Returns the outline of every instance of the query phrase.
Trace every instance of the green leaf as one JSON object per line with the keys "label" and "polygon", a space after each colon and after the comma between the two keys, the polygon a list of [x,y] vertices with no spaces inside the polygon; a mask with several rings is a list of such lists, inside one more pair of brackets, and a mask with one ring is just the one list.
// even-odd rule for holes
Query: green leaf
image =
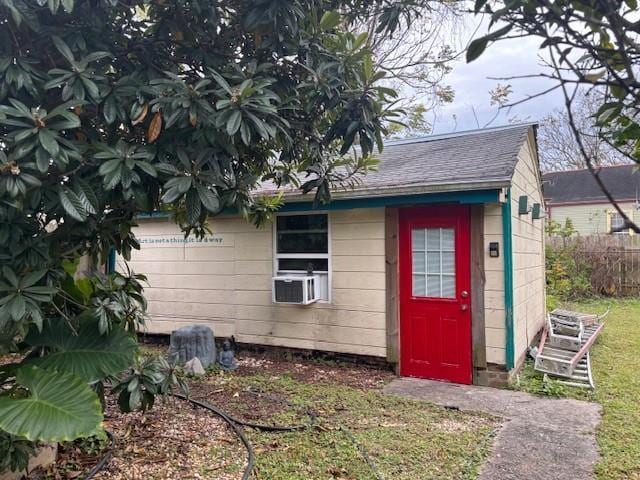
{"label": "green leaf", "polygon": [[35,153],[36,161],[36,165],[38,169],[41,173],[46,173],[49,167],[50,155],[42,148],[38,148]]}
{"label": "green leaf", "polygon": [[479,13],[482,8],[487,4],[488,0],[476,0],[474,6],[474,11],[476,14]]}
{"label": "green leaf", "polygon": [[201,184],[196,185],[200,200],[207,210],[213,213],[217,213],[220,209],[220,199],[213,191],[209,189],[205,186]]}
{"label": "green leaf", "polygon": [[226,125],[226,130],[229,136],[233,136],[237,132],[240,127],[242,119],[242,115],[240,110],[234,110],[230,115]]}
{"label": "green leaf", "polygon": [[466,60],[468,64],[478,58],[485,50],[488,44],[488,40],[485,36],[472,41],[468,48],[466,55]]}
{"label": "green leaf", "polygon": [[101,335],[98,326],[98,320],[92,315],[84,315],[76,336],[61,320],[46,320],[40,333],[31,330],[25,341],[28,345],[46,347],[53,351],[44,357],[35,358],[29,361],[44,369],[72,373],[90,383],[104,379],[105,377],[119,374],[133,364],[137,347],[135,340],[121,328],[113,328],[109,333]]}
{"label": "green leaf", "polygon": [[85,211],[89,214],[96,214],[99,207],[99,202],[93,190],[89,184],[79,177],[74,177],[73,184],[73,188]]}
{"label": "green leaf", "polygon": [[27,438],[32,441],[54,442],[71,441],[77,438],[91,436],[100,430],[103,418],[100,402],[94,391],[80,378],[72,374],[45,370],[32,365],[24,365],[17,371],[16,382],[29,390],[31,396],[13,398],[7,395],[0,396],[0,429],[12,434]]}
{"label": "green leaf", "polygon": [[49,130],[45,129],[41,129],[38,134],[39,141],[42,146],[49,154],[53,156],[57,156],[59,152],[59,146],[57,141],[55,137]]}
{"label": "green leaf", "polygon": [[323,30],[329,30],[334,28],[338,26],[341,20],[341,16],[338,11],[332,10],[333,11],[328,11],[324,13],[320,21],[320,28]]}
{"label": "green leaf", "polygon": [[186,199],[186,212],[187,220],[189,224],[194,225],[198,222],[201,212],[201,204],[200,200],[199,195],[195,189],[191,189],[187,192]]}
{"label": "green leaf", "polygon": [[67,45],[61,38],[57,36],[52,36],[52,40],[54,44],[58,50],[67,60],[70,64],[75,65],[75,60],[73,54],[70,49]]}
{"label": "green leaf", "polygon": [[59,197],[62,205],[64,209],[70,216],[76,220],[83,222],[87,217],[87,213],[83,206],[81,201],[73,191],[63,188],[59,189]]}

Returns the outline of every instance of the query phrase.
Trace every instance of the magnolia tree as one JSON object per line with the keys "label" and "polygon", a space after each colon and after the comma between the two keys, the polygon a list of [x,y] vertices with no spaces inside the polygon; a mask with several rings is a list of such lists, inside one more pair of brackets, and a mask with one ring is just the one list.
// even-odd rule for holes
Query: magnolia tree
{"label": "magnolia tree", "polygon": [[100,433],[102,416],[100,397],[106,380],[117,385],[122,409],[149,408],[156,394],[167,392],[176,379],[172,368],[161,360],[136,361],[137,348],[134,334],[146,317],[140,275],[99,272],[111,247],[125,258],[139,246],[132,232],[137,213],[170,209],[186,234],[203,235],[207,218],[229,208],[261,224],[279,204],[279,199],[254,198],[250,192],[259,180],[292,185],[312,194],[317,202],[328,202],[331,184],[353,182],[376,163],[371,155],[380,148],[385,125],[395,113],[389,106],[395,92],[378,84],[384,75],[377,71],[367,44],[367,34],[353,34],[351,26],[372,18],[377,35],[393,36],[399,25],[410,23],[421,10],[407,0],[281,0],[275,1],[151,0],[0,0],[0,353],[19,352],[18,361],[0,366],[0,469],[21,467],[33,441],[58,442]]}

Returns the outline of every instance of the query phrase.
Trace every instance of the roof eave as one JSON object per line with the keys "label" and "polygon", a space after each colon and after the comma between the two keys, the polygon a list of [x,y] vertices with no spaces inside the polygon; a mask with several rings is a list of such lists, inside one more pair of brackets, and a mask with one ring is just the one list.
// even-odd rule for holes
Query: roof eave
{"label": "roof eave", "polygon": [[[333,191],[331,194],[333,200],[348,199],[373,198],[399,196],[406,196],[418,194],[422,194],[465,191],[500,189],[510,186],[511,180],[507,178],[499,180],[472,182],[464,182],[433,184],[421,184],[406,186],[380,187],[363,188],[346,191]],[[305,201],[309,201],[309,196],[300,193],[296,192],[285,192],[284,197],[288,202]],[[262,193],[265,194],[273,194],[278,193],[275,191]]]}

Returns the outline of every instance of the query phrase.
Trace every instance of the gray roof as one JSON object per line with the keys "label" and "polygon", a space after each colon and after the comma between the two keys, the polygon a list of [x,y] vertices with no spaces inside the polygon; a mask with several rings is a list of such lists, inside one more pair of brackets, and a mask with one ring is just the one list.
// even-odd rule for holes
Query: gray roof
{"label": "gray roof", "polygon": [[[520,124],[401,140],[386,142],[382,153],[377,155],[380,161],[377,171],[368,173],[362,178],[362,182],[352,189],[335,192],[340,197],[362,197],[465,190],[474,190],[505,187],[510,184],[520,150],[534,124]],[[264,184],[259,193],[265,193],[274,190],[273,185]]]}
{"label": "gray roof", "polygon": [[[543,186],[544,196],[548,204],[577,203],[598,203],[609,202],[588,169],[568,171],[552,172],[543,175]],[[640,193],[640,171],[637,171],[637,165],[620,165],[622,166],[603,167],[599,169],[599,175],[606,187],[616,200],[635,200]]]}

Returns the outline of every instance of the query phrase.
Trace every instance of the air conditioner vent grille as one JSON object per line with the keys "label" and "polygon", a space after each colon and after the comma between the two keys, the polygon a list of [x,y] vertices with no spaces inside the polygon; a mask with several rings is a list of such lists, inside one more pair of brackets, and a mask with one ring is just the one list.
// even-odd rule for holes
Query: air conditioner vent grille
{"label": "air conditioner vent grille", "polygon": [[276,303],[300,304],[305,305],[312,303],[318,300],[317,284],[315,276],[279,276],[273,278],[273,301]]}

